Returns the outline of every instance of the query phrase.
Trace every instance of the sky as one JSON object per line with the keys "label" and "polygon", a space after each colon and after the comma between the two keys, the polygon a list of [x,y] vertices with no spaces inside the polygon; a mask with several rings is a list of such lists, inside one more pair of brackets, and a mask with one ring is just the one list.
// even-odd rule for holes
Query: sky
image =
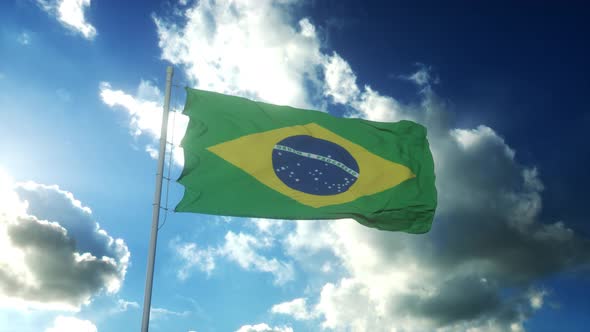
{"label": "sky", "polygon": [[[168,138],[174,148],[167,155],[164,207],[159,234],[150,325],[150,331],[237,331],[241,332],[352,331],[584,331],[590,321],[590,229],[586,209],[590,145],[585,143],[590,125],[587,92],[590,87],[587,43],[589,6],[581,1],[423,1],[247,0],[156,1],[8,0],[0,4],[0,332],[132,331],[140,328],[166,66],[175,67]],[[250,98],[267,102],[319,110],[338,116],[389,122],[411,120],[426,126],[434,160],[439,202],[431,232],[423,235],[378,231],[349,220],[328,221],[251,219],[170,212],[184,192],[175,181],[181,171],[184,158],[179,144],[189,119],[181,114],[187,86]]]}

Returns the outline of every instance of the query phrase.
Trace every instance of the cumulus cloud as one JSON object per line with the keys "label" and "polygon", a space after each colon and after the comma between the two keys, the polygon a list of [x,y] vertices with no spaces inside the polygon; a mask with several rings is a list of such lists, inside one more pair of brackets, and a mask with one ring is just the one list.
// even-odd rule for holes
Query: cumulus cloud
{"label": "cumulus cloud", "polygon": [[99,86],[100,96],[103,102],[110,107],[119,107],[127,111],[130,117],[129,122],[132,136],[138,136],[144,133],[151,136],[156,137],[160,134],[162,105],[162,96],[159,89],[148,81],[141,80],[135,96],[126,93],[120,90],[113,90],[109,82],[101,82]]}
{"label": "cumulus cloud", "polygon": [[323,90],[325,96],[330,96],[335,104],[347,104],[357,99],[360,93],[360,91],[356,83],[356,76],[347,62],[335,52],[333,55],[325,58],[324,67],[324,77],[325,81]]}
{"label": "cumulus cloud", "polygon": [[45,11],[56,18],[63,26],[75,32],[80,34],[87,39],[92,40],[97,34],[96,28],[86,21],[85,12],[86,7],[90,7],[91,3],[91,0],[37,0],[38,5]]}
{"label": "cumulus cloud", "polygon": [[6,305],[65,310],[78,310],[80,306],[89,302],[92,296],[102,291],[113,294],[119,290],[125,277],[130,255],[127,247],[123,240],[113,238],[93,219],[91,210],[75,198],[72,193],[63,190],[56,186],[48,186],[31,182],[13,184],[5,175],[0,186],[0,302]]}
{"label": "cumulus cloud", "polygon": [[73,317],[61,316],[61,315],[56,317],[54,321],[53,326],[46,329],[45,332],[98,332],[97,328],[92,322],[88,320],[84,320]]}
{"label": "cumulus cloud", "polygon": [[[129,122],[130,132],[133,137],[145,136],[152,141],[145,146],[145,150],[155,160],[158,156],[158,141],[160,137],[161,126],[162,122],[163,100],[163,96],[159,88],[149,81],[142,80],[134,96],[121,90],[114,90],[109,82],[101,82],[99,86],[99,92],[102,102],[112,108],[123,111],[128,116]],[[186,129],[188,122],[187,117],[181,114],[172,111],[169,116],[168,129],[168,141],[172,142],[176,147],[173,153],[173,158],[176,163],[182,165],[183,163],[183,156],[181,148],[178,147]]]}
{"label": "cumulus cloud", "polygon": [[249,97],[273,103],[304,107],[309,107],[314,103],[305,85],[318,83],[318,66],[323,62],[320,50],[320,42],[313,24],[306,18],[302,18],[293,26],[288,23],[291,19],[285,10],[293,1],[281,1],[263,0],[254,2],[245,1],[220,0],[222,1],[200,1],[184,12],[180,24],[172,18],[154,17],[159,37],[159,44],[162,50],[162,58],[184,68],[188,77],[196,87],[219,92]]}
{"label": "cumulus cloud", "polygon": [[[562,222],[543,222],[539,219],[543,186],[537,170],[518,163],[515,152],[493,129],[483,125],[473,129],[450,128],[445,120],[445,110],[432,90],[422,90],[423,101],[419,107],[401,104],[391,97],[381,95],[368,86],[355,98],[347,103],[357,115],[375,120],[412,119],[428,126],[429,138],[436,163],[437,185],[440,194],[437,218],[431,233],[421,236],[369,231],[353,222],[321,223],[298,222],[295,231],[288,236],[285,243],[292,256],[303,260],[323,252],[329,252],[344,265],[347,275],[322,287],[315,308],[325,317],[321,326],[338,330],[385,330],[396,328],[411,331],[433,330],[448,331],[476,329],[487,331],[523,330],[523,322],[543,306],[544,292],[531,292],[537,282],[552,274],[588,265],[590,261],[590,242],[578,236]],[[420,85],[429,87],[428,76],[421,75]],[[509,296],[505,289],[513,289]]]}
{"label": "cumulus cloud", "polygon": [[245,325],[239,328],[236,332],[293,332],[293,328],[286,326],[278,326],[272,327],[265,323],[259,323],[261,324],[251,325]]}

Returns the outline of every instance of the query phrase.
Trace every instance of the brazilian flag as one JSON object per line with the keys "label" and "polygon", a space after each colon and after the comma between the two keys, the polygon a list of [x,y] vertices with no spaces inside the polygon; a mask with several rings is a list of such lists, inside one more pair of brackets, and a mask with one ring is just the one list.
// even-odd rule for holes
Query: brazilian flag
{"label": "brazilian flag", "polygon": [[187,88],[187,97],[184,113],[191,118],[182,144],[184,149],[185,165],[178,182],[185,186],[184,196],[174,210],[181,212],[195,212],[207,214],[284,219],[329,219],[352,218],[366,226],[383,230],[422,233],[430,230],[437,202],[433,161],[424,127],[410,121],[387,123],[334,117],[326,113],[258,102],[243,98]]}

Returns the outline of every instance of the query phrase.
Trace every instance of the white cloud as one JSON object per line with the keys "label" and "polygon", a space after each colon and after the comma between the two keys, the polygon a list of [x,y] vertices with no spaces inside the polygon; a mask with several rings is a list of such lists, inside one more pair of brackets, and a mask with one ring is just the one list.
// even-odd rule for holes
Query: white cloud
{"label": "white cloud", "polygon": [[215,221],[221,223],[230,223],[233,219],[235,217],[227,216],[214,216]]}
{"label": "white cloud", "polygon": [[54,321],[53,326],[46,329],[45,332],[98,332],[97,328],[92,322],[88,320],[84,320],[73,317],[60,316],[56,317]]}
{"label": "white cloud", "polygon": [[414,120],[414,117],[406,113],[401,106],[398,101],[391,97],[381,95],[379,93],[368,86],[365,86],[364,92],[359,95],[359,99],[352,101],[350,105],[357,111],[351,114],[353,116],[363,118],[374,121],[395,122],[403,119]]}
{"label": "white cloud", "polygon": [[333,55],[326,58],[324,65],[325,80],[324,93],[325,96],[329,96],[333,99],[334,103],[341,104],[347,104],[357,99],[360,93],[360,91],[356,83],[356,76],[353,72],[349,64],[341,57],[335,53]]}
{"label": "white cloud", "polygon": [[56,186],[48,186],[30,182],[15,184],[5,175],[0,175],[0,278],[0,304],[13,307],[26,308],[42,308],[54,310],[79,310],[82,304],[87,304],[94,295],[103,291],[112,294],[118,292],[125,277],[130,255],[127,247],[123,240],[113,238],[93,220],[91,210],[75,198],[72,193],[63,190]]}
{"label": "white cloud", "polygon": [[87,22],[84,13],[85,9],[91,5],[91,0],[37,0],[38,5],[49,14],[56,17],[57,20],[65,27],[82,35],[87,39],[92,40],[97,34],[96,29],[91,24]]}
{"label": "white cloud", "polygon": [[373,312],[378,309],[375,302],[371,301],[369,294],[369,290],[361,283],[357,281],[348,279],[342,279],[340,285],[336,286],[330,283],[326,284],[322,289],[320,302],[317,306],[318,311],[324,315],[325,319],[321,327],[339,330],[349,327],[354,331],[370,330],[371,331],[388,330],[387,325],[380,327],[378,321],[379,316],[384,312]]}
{"label": "white cloud", "polygon": [[189,277],[191,269],[196,268],[210,275],[215,267],[215,257],[217,253],[213,248],[199,249],[198,248],[196,243],[181,243],[178,237],[171,242],[171,247],[182,262],[182,266],[177,273],[177,277],[181,280],[185,280]]}
{"label": "white cloud", "polygon": [[181,242],[178,238],[171,241],[171,246],[182,263],[177,273],[177,277],[181,280],[186,280],[195,268],[208,274],[212,272],[216,266],[215,262],[217,258],[224,258],[239,265],[242,268],[249,271],[267,272],[273,275],[275,284],[281,285],[294,279],[294,269],[292,263],[281,261],[275,258],[267,258],[259,252],[265,249],[269,249],[274,246],[274,242],[271,237],[263,236],[255,237],[251,235],[242,233],[237,234],[230,231],[225,234],[225,240],[223,244],[215,248],[199,249],[196,243]]}
{"label": "white cloud", "polygon": [[[328,282],[322,287],[315,310],[323,317],[322,328],[338,331],[387,331],[392,330],[415,331],[465,331],[473,329],[479,331],[504,331],[508,325],[520,323],[520,316],[509,309],[497,304],[493,289],[486,289],[482,282],[476,283],[466,280],[459,282],[437,282],[436,278],[449,279],[440,275],[433,275],[433,271],[426,266],[405,267],[412,264],[411,256],[406,263],[392,262],[384,258],[377,259],[375,263],[366,265],[353,258],[347,260],[352,277],[344,277],[335,283]],[[370,269],[365,273],[358,271],[361,266]],[[487,309],[492,313],[488,316],[484,313]],[[355,248],[352,244],[347,254]],[[380,267],[373,264],[381,265],[384,271],[379,271]],[[450,287],[451,291],[446,291],[445,287]],[[507,324],[502,319],[508,319]]]}
{"label": "white cloud", "polygon": [[[414,83],[418,86],[426,89],[430,89],[431,84],[438,84],[439,82],[438,77],[432,77],[432,68],[420,63],[416,63],[419,68],[417,71],[410,75],[406,76],[402,75],[401,78],[406,79]],[[424,91],[426,90],[421,90]]]}
{"label": "white cloud", "polygon": [[110,107],[120,107],[128,113],[130,117],[130,125],[133,136],[138,136],[144,133],[153,137],[159,137],[161,124],[162,108],[162,97],[158,88],[154,86],[152,89],[147,89],[146,86],[151,86],[151,83],[142,80],[138,88],[138,92],[136,96],[130,95],[120,90],[113,90],[109,82],[100,82],[100,96],[103,102]]}
{"label": "white cloud", "polygon": [[286,326],[278,326],[272,327],[265,323],[259,323],[261,324],[251,325],[245,325],[239,328],[236,332],[291,332],[295,331],[290,327]]}
{"label": "white cloud", "polygon": [[259,238],[243,233],[236,234],[230,231],[225,235],[225,244],[220,249],[220,253],[246,270],[252,270],[264,272],[268,272],[274,275],[275,279],[275,283],[280,285],[285,283],[294,279],[294,270],[292,264],[280,261],[275,258],[269,259],[256,252],[257,249],[271,246],[270,240],[263,238]]}
{"label": "white cloud", "polygon": [[[482,144],[488,144],[491,142],[504,147],[503,151],[506,158],[513,160],[516,153],[505,143],[504,139],[497,135],[495,131],[491,128],[480,124],[476,129],[453,129],[450,134],[459,144],[464,150],[473,149],[479,149]],[[533,174],[532,174],[526,178],[533,180],[534,178]]]}
{"label": "white cloud", "polygon": [[162,58],[184,68],[189,78],[196,87],[219,92],[250,97],[273,103],[305,107],[310,107],[313,103],[305,84],[317,84],[317,70],[323,59],[319,50],[320,44],[314,27],[308,19],[302,18],[295,27],[287,23],[290,18],[285,10],[291,1],[279,1],[263,0],[254,2],[222,0],[220,1],[199,1],[193,7],[186,10],[180,23],[168,18],[155,17],[162,54]]}
{"label": "white cloud", "polygon": [[117,311],[120,312],[124,312],[130,309],[139,309],[139,303],[138,303],[134,301],[127,301],[122,299],[118,299],[117,304]]}
{"label": "white cloud", "polygon": [[262,234],[269,235],[277,234],[283,232],[288,221],[284,220],[271,219],[259,218],[253,218],[248,222],[253,224],[256,228],[258,232]]}
{"label": "white cloud", "polygon": [[544,299],[547,294],[547,292],[542,290],[536,290],[538,291],[534,291],[530,292],[529,297],[530,305],[532,309],[537,310],[543,307],[544,303]]}
{"label": "white cloud", "polygon": [[291,301],[280,303],[275,305],[271,308],[271,312],[274,313],[282,314],[291,316],[297,320],[308,320],[317,317],[316,313],[309,310],[305,298],[297,298]]}
{"label": "white cloud", "polygon": [[[137,137],[144,135],[153,141],[144,148],[152,158],[156,159],[158,155],[158,142],[160,135],[162,121],[163,101],[163,96],[159,88],[149,81],[142,80],[139,85],[135,96],[129,94],[121,90],[113,90],[109,82],[101,82],[99,88],[101,100],[108,106],[115,109],[124,111],[129,118],[129,125],[132,136]],[[174,161],[179,165],[183,165],[183,157],[182,150],[179,146],[187,126],[189,118],[179,113],[171,111],[169,115],[167,140],[172,142],[175,146],[173,154]]]}
{"label": "white cloud", "polygon": [[350,66],[340,55],[335,52],[332,55],[324,57],[323,68],[325,75],[325,82],[323,87],[324,95],[331,98],[334,103],[347,105],[353,109],[353,112],[348,115],[375,121],[398,121],[403,118],[408,119],[413,119],[403,109],[399,102],[393,98],[379,94],[368,85],[361,91],[357,84],[357,78]]}

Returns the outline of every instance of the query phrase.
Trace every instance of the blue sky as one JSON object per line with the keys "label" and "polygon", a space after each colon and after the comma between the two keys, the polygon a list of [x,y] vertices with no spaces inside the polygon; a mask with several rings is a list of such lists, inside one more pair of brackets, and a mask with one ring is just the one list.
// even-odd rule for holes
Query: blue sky
{"label": "blue sky", "polygon": [[[583,331],[589,322],[590,301],[587,295],[590,248],[585,195],[590,179],[586,174],[590,153],[585,134],[590,125],[586,93],[588,89],[587,6],[579,2],[521,2],[421,1],[410,4],[385,2],[268,0],[168,1],[11,0],[0,3],[0,304],[0,331],[130,331],[140,327],[156,162],[154,158],[167,64],[175,67],[172,108],[182,109],[185,85],[281,104],[319,109],[340,116],[351,116],[380,121],[414,120],[427,126],[436,166],[439,206],[432,230],[426,235],[381,232],[360,226],[353,221],[274,221],[188,214],[169,214],[159,236],[151,324],[152,331],[556,331]],[[178,114],[173,117],[174,143],[180,142],[187,119]],[[181,198],[183,187],[171,181],[168,201],[171,208]],[[179,175],[183,158],[177,146],[172,157],[171,177]]]}

